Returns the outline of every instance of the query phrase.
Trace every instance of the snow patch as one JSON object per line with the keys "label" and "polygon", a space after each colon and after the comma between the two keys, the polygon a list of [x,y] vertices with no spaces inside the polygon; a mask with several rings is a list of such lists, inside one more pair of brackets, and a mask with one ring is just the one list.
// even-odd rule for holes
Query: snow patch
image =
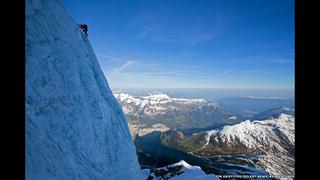
{"label": "snow patch", "polygon": [[[180,162],[164,167],[156,169],[155,171],[159,170],[159,171],[163,170],[165,172],[167,171],[167,173],[163,173],[165,175],[161,175],[171,180],[219,180],[219,178],[213,174],[205,174],[205,172],[198,166],[192,166],[186,162],[182,160]],[[158,177],[154,174],[158,174],[154,172],[149,175],[153,177],[153,178],[157,177],[157,179],[161,179],[161,177]],[[177,168],[180,170],[173,172],[168,169],[175,169],[173,168]],[[148,170],[144,170],[145,174],[147,174]]]}

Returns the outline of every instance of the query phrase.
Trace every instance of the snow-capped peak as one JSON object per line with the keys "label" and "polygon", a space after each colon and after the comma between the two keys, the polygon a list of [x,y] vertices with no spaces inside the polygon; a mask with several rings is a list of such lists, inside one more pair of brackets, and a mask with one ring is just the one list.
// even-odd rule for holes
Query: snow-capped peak
{"label": "snow-capped peak", "polygon": [[[140,108],[139,112],[140,111],[146,111],[144,112],[150,115],[153,114],[160,114],[167,110],[169,108],[174,108],[167,103],[183,104],[185,105],[198,104],[202,104],[207,103],[207,101],[203,99],[194,99],[176,98],[172,98],[167,95],[167,94],[159,92],[150,93],[148,96],[136,96],[130,95],[126,93],[117,91],[118,92],[113,92],[115,97],[123,104],[123,111],[126,113],[130,113],[136,107],[129,107],[125,105],[129,105],[133,103],[133,105]],[[214,103],[210,103],[210,105],[214,106],[218,105]],[[147,109],[144,108],[147,107]]]}
{"label": "snow-capped peak", "polygon": [[[192,166],[186,162],[182,160],[180,162],[160,168],[157,168],[154,172],[150,174],[146,173],[148,177],[159,179],[166,179],[163,177],[171,177],[168,179],[173,180],[219,180],[219,178],[213,174],[208,174],[208,175],[198,166]],[[160,172],[162,173],[157,173]]]}
{"label": "snow-capped peak", "polygon": [[294,130],[294,117],[286,114],[282,114],[277,118],[269,119],[261,121],[257,120],[253,121],[247,120],[235,125],[228,125],[223,127],[220,131],[214,132],[219,134],[224,140],[231,141],[237,138],[244,144],[248,147],[259,147],[261,142],[266,143],[272,143],[275,141],[280,144],[284,140],[275,138],[279,136],[279,132],[283,134],[288,138],[288,142],[294,144],[294,133],[292,133]]}
{"label": "snow-capped peak", "polygon": [[158,93],[150,93],[149,96],[144,96],[143,99],[150,101],[154,101],[158,102],[172,99],[167,95],[168,94],[162,93],[156,92]]}
{"label": "snow-capped peak", "polygon": [[192,168],[202,169],[198,166],[192,166],[183,160],[180,160],[179,162],[169,166],[182,166],[188,169],[194,169]]}
{"label": "snow-capped peak", "polygon": [[[168,96],[168,95],[164,93],[158,92],[149,93],[149,95],[147,96],[135,96],[127,94],[127,93],[116,91],[117,92],[113,92],[115,97],[121,101],[130,101],[127,103],[129,103],[133,101],[137,103],[140,103],[144,105],[149,103],[152,104],[161,104],[171,102],[190,103],[204,103],[208,102],[204,99],[195,99],[177,98],[172,98]],[[211,103],[214,104],[216,103]]]}
{"label": "snow-capped peak", "polygon": [[172,180],[194,180],[198,179],[207,180],[218,180],[219,178],[212,174],[205,174],[199,166],[192,166],[186,162],[182,160],[181,161],[177,163],[172,165],[173,166],[183,166],[182,170],[183,172],[182,174],[176,177],[172,178]]}
{"label": "snow-capped peak", "polygon": [[152,97],[156,97],[168,99],[170,98],[167,94],[160,92],[152,92],[148,94],[150,95],[148,96]]}

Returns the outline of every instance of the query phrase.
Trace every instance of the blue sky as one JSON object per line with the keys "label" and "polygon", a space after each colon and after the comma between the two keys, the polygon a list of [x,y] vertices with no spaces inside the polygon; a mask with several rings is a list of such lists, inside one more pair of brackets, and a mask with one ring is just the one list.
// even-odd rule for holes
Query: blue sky
{"label": "blue sky", "polygon": [[290,0],[89,0],[62,0],[63,5],[77,22],[89,24],[89,38],[99,60],[101,66],[112,88],[246,88],[294,89],[294,1]]}

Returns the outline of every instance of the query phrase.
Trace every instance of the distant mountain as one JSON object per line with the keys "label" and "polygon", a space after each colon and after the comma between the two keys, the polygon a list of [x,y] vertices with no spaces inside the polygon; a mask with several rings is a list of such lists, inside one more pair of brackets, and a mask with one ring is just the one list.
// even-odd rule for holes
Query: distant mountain
{"label": "distant mountain", "polygon": [[259,119],[266,119],[272,117],[272,118],[276,118],[280,116],[281,114],[285,114],[293,116],[295,115],[295,109],[286,107],[284,106],[283,106],[279,108],[273,108],[259,113],[253,116],[252,119],[258,120]]}
{"label": "distant mountain", "polygon": [[260,96],[244,96],[240,97],[227,97],[216,100],[221,104],[228,108],[233,112],[238,115],[238,118],[243,120],[249,118],[251,118],[260,113],[269,109],[272,109],[281,107],[294,108],[294,99],[286,98],[282,97]]}
{"label": "distant mountain", "polygon": [[210,126],[217,126],[229,124],[234,124],[239,122],[237,117],[233,113],[223,106],[215,102],[209,102],[204,99],[196,99],[174,98],[169,97],[167,94],[159,93],[153,93],[148,96],[135,96],[120,92],[114,92],[114,95],[121,105],[124,112],[132,128],[138,129],[142,127],[145,128],[150,128],[156,124],[160,127],[173,129],[180,128],[202,128]]}
{"label": "distant mountain", "polygon": [[[279,175],[294,176],[294,158],[295,136],[294,117],[289,115],[281,114],[277,119],[269,119],[262,121],[245,121],[235,125],[229,126],[225,126],[221,129],[218,129],[196,133],[190,135],[186,135],[181,132],[173,130],[161,133],[161,143],[169,147],[177,149],[203,157],[211,158],[216,157],[220,157],[222,162],[227,162],[243,164],[263,169],[274,175]],[[242,158],[234,158],[230,160],[230,156],[239,156]]]}

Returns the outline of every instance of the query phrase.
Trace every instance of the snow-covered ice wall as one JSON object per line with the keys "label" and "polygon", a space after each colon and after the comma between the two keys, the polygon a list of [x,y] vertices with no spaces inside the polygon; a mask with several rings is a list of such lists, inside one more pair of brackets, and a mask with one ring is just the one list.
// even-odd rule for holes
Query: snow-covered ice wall
{"label": "snow-covered ice wall", "polygon": [[72,19],[57,0],[26,0],[26,115],[26,179],[34,180],[63,179],[141,179],[141,173],[136,154],[135,148],[130,135],[127,122],[120,107],[115,99],[101,70],[93,50],[88,40],[80,30],[77,23]]}

